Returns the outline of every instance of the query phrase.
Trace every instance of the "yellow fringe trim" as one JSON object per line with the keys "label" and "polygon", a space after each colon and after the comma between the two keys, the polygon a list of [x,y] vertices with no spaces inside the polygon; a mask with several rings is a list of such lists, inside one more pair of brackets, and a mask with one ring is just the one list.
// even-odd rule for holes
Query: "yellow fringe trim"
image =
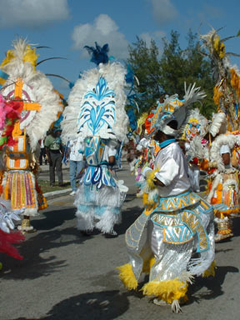
{"label": "yellow fringe trim", "polygon": [[143,193],[142,202],[143,200],[143,205],[153,205],[154,203],[154,201],[152,200],[150,201],[148,197],[148,193]]}
{"label": "yellow fringe trim", "polygon": [[144,261],[143,267],[142,270],[143,273],[150,273],[150,271],[152,267],[155,262],[156,261],[154,257],[152,257],[148,260]]}
{"label": "yellow fringe trim", "polygon": [[136,278],[134,274],[132,269],[132,265],[130,264],[126,264],[124,265],[116,268],[119,270],[119,277],[120,279],[123,283],[125,287],[129,290],[136,290],[138,285],[137,279]]}
{"label": "yellow fringe trim", "polygon": [[215,260],[214,260],[208,269],[204,271],[204,273],[202,275],[203,278],[206,278],[211,276],[215,277],[215,271],[217,268]]}
{"label": "yellow fringe trim", "polygon": [[150,189],[155,189],[156,187],[155,183],[154,185],[155,173],[159,171],[159,169],[156,169],[154,170],[150,173],[146,179],[146,181]]}
{"label": "yellow fringe trim", "polygon": [[188,284],[179,280],[178,278],[173,279],[175,280],[170,280],[158,282],[152,281],[144,285],[142,289],[144,295],[153,296],[151,295],[158,297],[158,299],[165,301],[170,304],[175,300],[180,300],[181,298],[185,299],[188,287]]}

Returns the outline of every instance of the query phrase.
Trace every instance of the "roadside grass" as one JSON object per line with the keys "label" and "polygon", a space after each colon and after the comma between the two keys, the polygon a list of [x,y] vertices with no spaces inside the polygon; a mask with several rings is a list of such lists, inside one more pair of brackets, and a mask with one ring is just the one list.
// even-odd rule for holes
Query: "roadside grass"
{"label": "roadside grass", "polygon": [[63,183],[63,186],[58,186],[56,183],[56,186],[50,186],[49,184],[49,180],[38,180],[38,184],[39,184],[41,188],[43,193],[45,193],[55,191],[62,190],[70,188],[70,182],[67,182]]}

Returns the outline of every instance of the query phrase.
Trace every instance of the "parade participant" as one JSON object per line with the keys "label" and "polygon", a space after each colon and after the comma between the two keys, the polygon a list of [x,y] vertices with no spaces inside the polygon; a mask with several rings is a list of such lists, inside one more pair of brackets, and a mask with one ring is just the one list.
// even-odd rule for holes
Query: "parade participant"
{"label": "parade participant", "polygon": [[15,228],[14,220],[16,221],[20,221],[21,219],[19,215],[24,213],[24,209],[19,210],[13,212],[11,209],[11,205],[10,201],[6,201],[2,199],[0,201],[0,252],[5,253],[14,258],[22,260],[23,258],[18,251],[12,244],[19,243],[23,241],[24,237],[20,231],[13,231]]}
{"label": "parade participant", "polygon": [[77,80],[69,95],[68,104],[63,113],[62,131],[62,137],[66,141],[80,137],[84,140],[84,147],[83,154],[85,158],[87,167],[82,178],[81,178],[74,202],[77,208],[77,226],[84,234],[91,232],[95,228],[108,235],[116,235],[114,228],[115,224],[120,223],[121,219],[121,208],[127,188],[122,185],[123,181],[118,181],[114,178],[113,171],[113,165],[120,159],[119,150],[122,142],[126,141],[128,118],[125,110],[126,96],[124,92],[126,70],[121,64],[115,61],[111,63],[108,58],[107,54],[108,50],[108,45],[104,45],[102,48],[96,44],[96,48],[87,48],[92,52],[93,56],[92,61],[96,63],[99,67],[88,71],[82,75],[81,79]]}
{"label": "parade participant", "polygon": [[36,48],[32,48],[24,39],[19,39],[13,42],[13,50],[9,50],[1,65],[1,70],[8,74],[8,78],[1,90],[2,95],[9,101],[14,101],[19,103],[18,109],[20,116],[14,125],[13,131],[8,133],[10,139],[15,142],[7,147],[5,151],[6,161],[6,169],[2,183],[4,199],[11,199],[11,204],[12,210],[18,210],[25,207],[23,223],[19,228],[25,232],[34,230],[30,223],[30,217],[38,215],[38,210],[46,208],[46,200],[43,196],[40,187],[38,186],[36,177],[37,171],[37,161],[38,157],[36,153],[39,146],[38,141],[45,138],[46,133],[52,123],[57,119],[57,115],[61,108],[59,96],[55,93],[52,85],[45,75],[36,69],[38,56],[36,53]]}
{"label": "parade participant", "polygon": [[190,104],[203,98],[204,94],[193,86],[187,90],[183,100],[178,100],[176,96],[169,97],[158,108],[152,118],[152,126],[155,130],[155,138],[159,141],[161,149],[156,158],[153,170],[146,168],[144,173],[149,186],[148,203],[144,211],[134,223],[126,232],[125,239],[131,263],[119,267],[121,280],[128,289],[137,289],[139,277],[143,273],[149,273],[149,282],[142,287],[143,294],[154,298],[153,302],[158,305],[170,304],[174,312],[180,312],[180,305],[186,298],[188,283],[192,282],[193,277],[203,274],[207,269],[212,267],[214,256],[214,236],[213,213],[212,207],[196,194],[191,191],[190,184],[187,173],[187,164],[184,156],[175,138],[178,134],[178,130],[187,116],[187,108]]}
{"label": "parade participant", "polygon": [[231,225],[231,218],[239,212],[239,171],[231,165],[231,157],[232,151],[236,142],[236,136],[230,135],[219,135],[213,142],[210,151],[210,155],[211,161],[217,164],[217,169],[210,178],[209,194],[207,198],[208,202],[212,204],[215,210],[215,220],[217,227],[217,233],[214,240],[217,242],[233,236],[233,233]]}

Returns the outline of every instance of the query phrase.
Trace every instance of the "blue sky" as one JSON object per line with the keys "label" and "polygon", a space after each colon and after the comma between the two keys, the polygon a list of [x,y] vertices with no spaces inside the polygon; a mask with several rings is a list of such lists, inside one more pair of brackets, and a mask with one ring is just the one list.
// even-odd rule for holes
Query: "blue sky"
{"label": "blue sky", "polygon": [[[189,28],[196,32],[201,28],[201,33],[207,33],[212,27],[216,29],[224,27],[220,32],[221,37],[235,35],[240,28],[239,18],[240,8],[239,0],[206,0],[197,1],[192,0],[90,0],[0,0],[0,27],[1,31],[0,52],[0,59],[3,60],[6,51],[11,49],[13,40],[20,36],[27,39],[30,44],[42,45],[52,47],[48,49],[42,49],[37,52],[40,54],[39,61],[49,57],[60,56],[68,60],[50,60],[39,65],[38,69],[46,73],[58,74],[74,82],[78,77],[79,72],[95,66],[89,62],[90,57],[85,49],[83,49],[84,45],[94,45],[95,40],[101,45],[109,43],[111,55],[118,59],[126,59],[128,54],[128,45],[135,41],[137,36],[142,37],[148,44],[152,37],[162,51],[162,37],[169,39],[171,30],[177,30],[180,34],[180,43],[183,49],[186,45],[186,38]],[[69,93],[68,85],[64,81],[51,77],[54,86],[67,97]],[[240,53],[240,37],[227,41],[225,50]],[[240,58],[234,58],[232,62],[240,64]]]}

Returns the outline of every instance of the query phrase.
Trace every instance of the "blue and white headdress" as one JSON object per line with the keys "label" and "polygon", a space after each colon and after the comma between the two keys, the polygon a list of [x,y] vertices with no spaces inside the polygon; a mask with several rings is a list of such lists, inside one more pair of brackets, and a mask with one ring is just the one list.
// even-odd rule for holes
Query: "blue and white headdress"
{"label": "blue and white headdress", "polygon": [[[98,67],[83,73],[80,79],[77,80],[69,95],[68,102],[68,107],[66,107],[63,115],[64,119],[62,123],[62,138],[66,141],[80,135],[83,139],[89,136],[98,136],[104,139],[113,139],[121,141],[126,140],[126,135],[128,131],[128,117],[125,111],[125,106],[127,98],[123,88],[126,86],[125,76],[127,71],[119,62],[111,62],[105,57],[109,47],[105,44],[102,48],[96,44],[96,50],[91,47],[86,47],[89,51],[93,52],[94,60]],[[99,54],[103,59],[99,59]]]}

